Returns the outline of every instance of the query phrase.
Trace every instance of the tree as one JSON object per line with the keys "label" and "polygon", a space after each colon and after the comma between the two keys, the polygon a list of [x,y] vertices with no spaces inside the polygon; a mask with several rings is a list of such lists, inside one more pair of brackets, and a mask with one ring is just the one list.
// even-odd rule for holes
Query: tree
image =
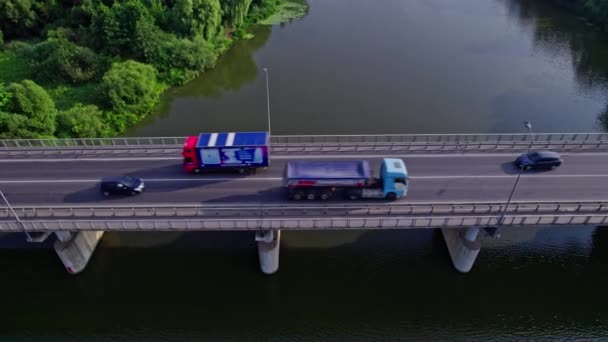
{"label": "tree", "polygon": [[124,62],[114,63],[103,77],[102,85],[103,91],[109,105],[113,112],[112,116],[106,116],[115,130],[122,131],[126,126],[134,124],[138,119],[144,116],[152,110],[156,103],[163,89],[162,85],[157,82],[156,75],[156,71],[152,66],[130,60]]}
{"label": "tree", "polygon": [[88,48],[79,46],[62,37],[57,38],[50,38],[43,42],[35,45],[31,53],[32,67],[36,79],[48,82],[62,81],[75,84],[82,83],[90,80],[98,74],[101,64],[101,60],[93,51]]}
{"label": "tree", "polygon": [[57,116],[57,131],[55,135],[60,138],[79,137],[77,138],[92,137],[101,137],[107,134],[107,127],[102,118],[102,112],[96,105],[85,105],[78,103],[66,111],[61,111]]}
{"label": "tree", "polygon": [[7,88],[3,82],[0,82],[0,111],[9,103],[12,97],[12,94],[8,88],[7,90]]}
{"label": "tree", "polygon": [[202,36],[198,36],[191,40],[186,38],[178,38],[174,35],[170,34],[165,34],[165,38],[160,41],[158,45],[154,47],[154,54],[148,58],[159,72],[161,78],[170,84],[175,85],[180,85],[186,83],[206,69],[213,67],[217,59],[217,55],[214,46],[206,41]]}
{"label": "tree", "polygon": [[221,23],[221,6],[219,0],[177,0],[171,10],[175,30],[185,36],[190,36],[201,35],[208,40],[212,39],[218,31]]}
{"label": "tree", "polygon": [[153,17],[142,3],[137,0],[127,0],[123,2],[116,1],[109,10],[101,12],[96,20],[96,25],[100,31],[104,49],[111,55],[118,55],[143,61],[145,61],[145,56],[160,39],[160,29],[155,26]]}
{"label": "tree", "polygon": [[243,25],[246,16],[249,10],[252,0],[221,0],[222,9],[223,15],[223,20],[226,25],[231,26],[234,30],[239,28]]}
{"label": "tree", "polygon": [[57,112],[54,102],[45,90],[34,82],[30,80],[25,80],[19,83],[11,83],[8,88],[11,93],[11,99],[4,105],[0,121],[0,136],[5,137],[19,137],[28,138],[51,137],[55,130],[55,121]]}
{"label": "tree", "polygon": [[38,26],[37,15],[35,11],[31,0],[2,0],[0,3],[0,29],[5,32],[8,39],[19,36],[23,36],[31,33]]}

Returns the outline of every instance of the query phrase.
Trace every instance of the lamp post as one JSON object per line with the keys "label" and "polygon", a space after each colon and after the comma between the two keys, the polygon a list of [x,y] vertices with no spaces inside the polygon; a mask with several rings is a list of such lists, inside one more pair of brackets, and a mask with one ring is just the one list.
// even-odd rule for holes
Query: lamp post
{"label": "lamp post", "polygon": [[266,87],[267,110],[268,130],[270,136],[271,134],[271,126],[270,111],[269,92],[269,83],[268,68],[263,68],[263,69],[265,73]]}
{"label": "lamp post", "polygon": [[526,127],[531,135],[531,141],[530,145],[528,149],[528,153],[530,151],[533,144],[535,140],[535,137],[533,131],[532,132],[532,127],[531,122],[527,121],[525,122],[524,123],[525,127]]}
{"label": "lamp post", "polygon": [[[519,172],[516,178],[516,180],[512,188],[508,198],[504,209],[497,223],[497,226],[495,234],[496,237],[500,237],[500,229],[504,222],[504,220],[507,210],[518,184],[523,171],[524,165],[520,165]],[[532,131],[532,126],[530,122],[526,121],[524,125],[529,131],[532,136],[532,141],[528,149],[528,153],[530,151],[532,144],[534,140],[534,135]]]}

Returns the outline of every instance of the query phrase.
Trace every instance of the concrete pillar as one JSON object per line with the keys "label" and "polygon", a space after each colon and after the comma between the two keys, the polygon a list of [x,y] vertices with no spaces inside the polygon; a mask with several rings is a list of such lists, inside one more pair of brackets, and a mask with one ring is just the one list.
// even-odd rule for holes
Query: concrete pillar
{"label": "concrete pillar", "polygon": [[471,227],[465,229],[443,228],[441,230],[454,266],[459,272],[466,273],[470,271],[480,250],[481,244],[478,238],[479,236],[479,227]]}
{"label": "concrete pillar", "polygon": [[76,274],[84,270],[92,255],[97,245],[104,233],[104,231],[83,231],[75,233],[65,232],[56,232],[57,238],[58,238],[54,245],[54,248],[69,274]]}
{"label": "concrete pillar", "polygon": [[268,230],[264,231],[257,231],[255,234],[255,238],[258,248],[260,266],[263,273],[268,274],[273,274],[277,272],[279,267],[279,258],[280,236],[280,230]]}

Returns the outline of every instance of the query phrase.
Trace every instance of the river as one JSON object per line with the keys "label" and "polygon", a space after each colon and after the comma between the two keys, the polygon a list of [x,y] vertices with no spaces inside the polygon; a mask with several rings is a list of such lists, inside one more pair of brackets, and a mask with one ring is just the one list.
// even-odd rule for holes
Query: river
{"label": "river", "polygon": [[[608,297],[602,293],[608,284],[608,228],[576,227],[508,228],[501,239],[485,241],[472,272],[463,276],[454,271],[439,231],[284,232],[278,274],[264,277],[259,270],[252,233],[106,233],[87,269],[78,276],[68,276],[51,248],[25,246],[20,235],[0,236],[1,304],[0,341],[241,341],[365,341],[414,340],[450,341],[573,340],[606,340],[608,336]],[[608,121],[608,40],[585,21],[559,9],[524,0],[471,0],[464,3],[450,0],[309,0],[310,10],[305,18],[282,26],[255,26],[253,39],[238,42],[219,62],[217,67],[185,87],[173,89],[166,94],[156,113],[131,131],[130,135],[183,135],[209,131],[266,129],[264,65],[269,67],[273,134],[449,133],[526,132],[521,121],[531,121],[536,132],[584,132],[605,130],[601,123]]]}

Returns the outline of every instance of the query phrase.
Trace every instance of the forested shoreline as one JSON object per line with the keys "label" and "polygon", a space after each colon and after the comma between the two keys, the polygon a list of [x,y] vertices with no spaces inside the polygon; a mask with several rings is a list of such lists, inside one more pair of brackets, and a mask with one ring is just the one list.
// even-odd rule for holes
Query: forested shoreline
{"label": "forested shoreline", "polygon": [[572,10],[586,17],[604,31],[608,33],[608,1],[604,0],[550,0],[554,3]]}
{"label": "forested shoreline", "polygon": [[120,134],[150,113],[166,88],[185,84],[214,66],[219,56],[229,48],[232,40],[246,36],[245,28],[274,14],[282,0],[5,0],[0,5],[0,138],[105,137]]}

